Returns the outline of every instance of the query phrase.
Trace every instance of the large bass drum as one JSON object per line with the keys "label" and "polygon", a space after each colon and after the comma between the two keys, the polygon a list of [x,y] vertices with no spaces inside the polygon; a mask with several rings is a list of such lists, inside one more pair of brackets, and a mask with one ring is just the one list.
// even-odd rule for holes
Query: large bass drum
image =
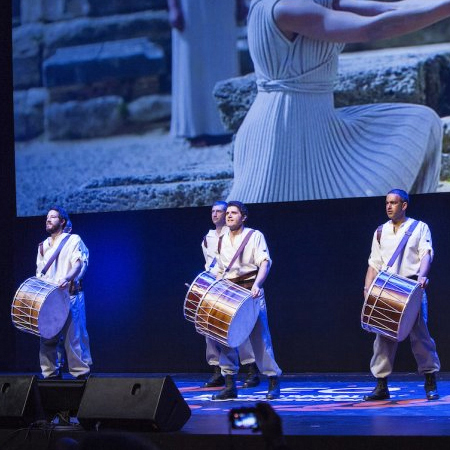
{"label": "large bass drum", "polygon": [[214,282],[207,290],[199,303],[195,317],[195,327],[197,332],[229,347],[237,347],[247,339],[254,327],[259,313],[259,299],[253,299],[250,291],[225,279],[221,279]]}
{"label": "large bass drum", "polygon": [[24,281],[18,289],[14,297],[11,308],[11,313],[12,321],[16,328],[28,333],[48,339],[55,337],[62,329],[67,319],[70,308],[70,301],[68,291],[37,277],[31,277]]}
{"label": "large bass drum", "polygon": [[190,286],[187,294],[185,298],[184,305],[183,309],[185,318],[189,321],[195,322],[195,316],[199,305],[204,295],[209,288],[216,280],[215,276],[208,271],[204,271],[197,276]]}
{"label": "large bass drum", "polygon": [[418,282],[393,273],[381,271],[374,280],[369,289],[368,294],[363,306],[361,314],[361,327],[367,331],[377,333],[398,342],[403,341],[409,334],[418,316],[421,306],[423,290]]}

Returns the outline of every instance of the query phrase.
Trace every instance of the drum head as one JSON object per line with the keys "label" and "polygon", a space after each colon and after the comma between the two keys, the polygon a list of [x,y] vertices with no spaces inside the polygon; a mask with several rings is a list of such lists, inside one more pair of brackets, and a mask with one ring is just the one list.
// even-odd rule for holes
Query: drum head
{"label": "drum head", "polygon": [[406,339],[410,333],[417,319],[421,306],[422,299],[423,295],[423,291],[418,284],[414,289],[409,295],[407,304],[403,312],[402,316],[400,320],[397,341],[400,342]]}
{"label": "drum head", "polygon": [[70,301],[67,289],[56,288],[48,294],[40,310],[38,322],[39,333],[42,338],[49,339],[55,337],[62,329],[67,319],[70,308]]}
{"label": "drum head", "polygon": [[243,343],[248,338],[254,327],[259,313],[259,300],[255,299],[250,296],[248,299],[243,302],[233,318],[228,329],[227,344],[230,347],[237,347]]}

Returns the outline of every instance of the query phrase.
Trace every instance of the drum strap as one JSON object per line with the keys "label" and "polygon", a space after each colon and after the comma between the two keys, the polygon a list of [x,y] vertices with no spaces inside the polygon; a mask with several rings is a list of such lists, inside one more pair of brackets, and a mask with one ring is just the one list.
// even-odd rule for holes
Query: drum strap
{"label": "drum strap", "polygon": [[379,245],[381,245],[381,237],[383,225],[381,225],[379,226],[378,227],[376,231],[377,235],[377,240]]}
{"label": "drum strap", "polygon": [[239,256],[240,256],[249,240],[251,236],[255,230],[251,229],[244,238],[241,244],[236,252],[227,268],[226,268],[224,273],[225,273],[229,272],[231,268]]}
{"label": "drum strap", "polygon": [[409,238],[412,234],[418,224],[417,220],[413,221],[413,222],[405,233],[397,248],[387,264],[387,268],[392,267],[392,266],[397,258],[403,250]]}
{"label": "drum strap", "polygon": [[41,272],[42,275],[45,275],[48,270],[54,261],[56,260],[65,244],[70,237],[70,234],[69,234],[63,238],[59,245],[50,258]]}

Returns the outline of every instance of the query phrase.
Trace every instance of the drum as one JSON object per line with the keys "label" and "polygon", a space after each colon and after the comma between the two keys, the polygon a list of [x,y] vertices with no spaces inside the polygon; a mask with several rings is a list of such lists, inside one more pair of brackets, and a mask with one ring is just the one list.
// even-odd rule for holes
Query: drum
{"label": "drum", "polygon": [[195,326],[197,332],[229,347],[237,347],[245,341],[252,331],[257,319],[259,312],[259,300],[251,297],[250,291],[236,284],[224,279],[214,282],[205,293],[198,306],[195,318]]}
{"label": "drum", "polygon": [[67,289],[62,289],[39,278],[31,277],[26,280],[18,289],[14,297],[11,308],[11,315],[14,326],[23,331],[48,339],[55,337],[62,329],[67,319],[70,308],[70,301]]}
{"label": "drum", "polygon": [[195,317],[199,303],[209,287],[216,281],[216,277],[206,270],[198,275],[190,286],[184,302],[184,316],[188,321],[195,322]]}
{"label": "drum", "polygon": [[396,341],[401,342],[408,336],[416,320],[421,307],[421,303],[423,294],[423,290],[418,282],[401,276],[396,274],[380,271],[369,289],[368,294],[363,306],[361,314],[361,327],[367,331],[377,333]]}

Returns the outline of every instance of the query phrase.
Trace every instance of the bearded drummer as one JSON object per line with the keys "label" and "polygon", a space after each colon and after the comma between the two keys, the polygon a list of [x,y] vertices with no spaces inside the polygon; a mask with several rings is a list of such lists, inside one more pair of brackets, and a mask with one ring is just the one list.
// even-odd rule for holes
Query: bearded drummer
{"label": "bearded drummer", "polygon": [[[219,239],[228,229],[225,222],[227,203],[223,201],[217,201],[213,203],[211,211],[211,220],[216,229],[211,229],[204,237],[202,241],[201,246],[205,260],[205,269],[215,275],[217,274],[216,254]],[[238,348],[240,362],[246,370],[247,374],[243,384],[243,388],[251,388],[260,385],[259,371],[255,361],[254,353],[249,339],[246,339]],[[213,373],[209,379],[203,387],[219,387],[225,385],[225,380],[220,370],[219,361],[220,345],[213,339],[206,337],[206,358],[208,365],[213,366]]]}
{"label": "bearded drummer", "polygon": [[[257,367],[261,373],[269,377],[269,384],[266,398],[270,400],[280,397],[280,383],[279,378],[282,372],[275,360],[269,327],[263,284],[269,273],[271,262],[267,245],[264,236],[260,231],[251,229],[244,226],[248,216],[248,209],[243,203],[236,201],[229,201],[226,210],[226,224],[228,229],[220,239],[217,248],[216,254],[218,271],[217,278],[224,278],[239,284],[251,292],[251,297],[258,302],[258,314],[255,325],[249,337],[254,353]],[[219,361],[221,372],[225,379],[225,387],[218,393],[212,396],[212,400],[223,401],[237,398],[236,378],[239,367],[239,358],[237,349],[228,347],[222,344],[216,344],[220,346]],[[239,256],[235,258],[236,253],[248,235],[250,236]],[[234,260],[233,265],[229,264]]]}
{"label": "bearded drummer", "polygon": [[[50,236],[39,245],[37,256],[37,277],[56,285],[61,289],[68,289],[70,296],[70,310],[67,320],[62,329],[54,338],[48,339],[40,337],[40,350],[39,355],[42,374],[45,379],[63,378],[58,358],[58,344],[61,338],[63,342],[70,374],[77,379],[84,379],[88,377],[90,370],[89,361],[84,360],[80,343],[80,298],[81,286],[74,286],[74,282],[79,276],[84,266],[87,262],[86,258],[87,252],[83,250],[81,238],[77,235],[63,232],[69,221],[69,217],[65,209],[59,206],[54,206],[48,211],[46,221],[46,231]],[[48,262],[59,248],[60,249],[57,257],[48,268],[45,274],[42,273]],[[61,242],[67,237],[65,243],[60,247]]]}
{"label": "bearded drummer", "polygon": [[[364,296],[367,297],[369,289],[378,272],[386,269],[387,264],[414,220],[405,216],[409,201],[409,196],[404,190],[394,189],[387,194],[386,201],[386,212],[389,220],[376,230],[373,237],[368,269],[365,279]],[[431,338],[427,325],[427,296],[423,289],[421,309],[409,335],[413,353],[418,365],[418,372],[426,378],[424,386],[427,400],[435,400],[439,398],[436,381],[436,374],[440,369],[440,363],[436,350],[435,341]],[[431,233],[426,223],[419,221],[417,225],[410,236],[403,251],[395,261],[389,271],[408,278],[415,279],[424,290],[428,284],[428,275],[433,257]],[[371,372],[377,379],[377,385],[371,393],[363,398],[367,401],[376,401],[389,399],[388,377],[392,372],[398,343],[377,333],[373,348],[374,353],[370,363]]]}

